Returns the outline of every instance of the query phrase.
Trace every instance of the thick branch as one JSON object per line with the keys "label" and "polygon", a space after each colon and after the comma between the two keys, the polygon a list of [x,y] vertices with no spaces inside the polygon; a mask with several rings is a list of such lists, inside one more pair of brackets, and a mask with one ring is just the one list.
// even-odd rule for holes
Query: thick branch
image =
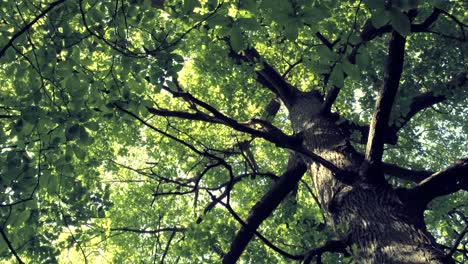
{"label": "thick branch", "polygon": [[384,178],[380,168],[383,152],[385,134],[388,127],[388,123],[395,97],[398,89],[403,67],[405,43],[406,39],[394,31],[389,43],[389,53],[385,67],[384,78],[384,83],[376,102],[373,118],[371,122],[369,135],[367,143],[363,173],[367,178],[371,177],[376,181],[380,181]]}
{"label": "thick branch", "polygon": [[[392,25],[386,25],[379,28],[375,28],[372,23],[370,19],[365,23],[361,33],[361,37],[365,43],[386,33],[392,32]],[[424,32],[431,27],[438,18],[441,12],[440,9],[435,8],[431,14],[420,24],[411,24],[411,32]]]}
{"label": "thick branch", "polygon": [[[349,57],[350,62],[355,63],[356,56],[361,45],[383,35],[392,31],[392,25],[385,25],[379,28],[375,28],[370,19],[368,19],[365,23],[360,35],[363,41],[354,47]],[[438,18],[441,12],[440,9],[435,8],[431,14],[420,24],[411,24],[411,32],[427,32],[429,29]]]}
{"label": "thick branch", "polygon": [[272,121],[277,114],[281,106],[280,102],[278,100],[274,99],[272,99],[265,108],[263,113],[262,116],[263,119],[269,122],[273,122]]}
{"label": "thick branch", "polygon": [[254,235],[255,232],[260,225],[278,206],[281,202],[294,188],[298,183],[302,176],[306,172],[307,168],[305,163],[293,157],[290,161],[289,169],[276,181],[271,190],[267,192],[255,206],[251,210],[246,222],[246,226],[243,226],[236,235],[231,245],[229,252],[223,257],[223,263],[236,263],[243,252]]}
{"label": "thick branch", "polygon": [[388,163],[383,163],[382,165],[382,169],[384,173],[397,178],[414,182],[419,183],[433,174],[433,172],[424,170],[417,170],[419,171],[404,168],[394,164]]}
{"label": "thick branch", "polygon": [[333,86],[327,94],[325,100],[322,105],[320,112],[323,114],[329,114],[331,111],[332,106],[336,100],[340,91],[340,88],[336,86]]}
{"label": "thick branch", "polygon": [[[422,111],[448,99],[447,95],[436,95],[432,92],[426,92],[413,98],[410,104],[408,112],[396,118],[393,123],[386,132],[384,136],[384,143],[395,145],[398,140],[398,132],[417,114]],[[343,131],[348,131],[348,136],[352,134],[355,130],[362,135],[354,142],[362,144],[366,144],[369,133],[369,126],[356,124],[349,121],[346,121],[339,124]],[[468,83],[468,77],[466,73],[462,73],[453,78],[449,83],[442,85],[446,86],[440,89],[449,92],[465,88]]]}
{"label": "thick branch", "polygon": [[[314,153],[306,149],[302,144],[302,140],[301,135],[297,135],[289,136],[267,121],[258,119],[252,119],[248,124],[242,123],[225,115],[209,104],[196,98],[189,93],[172,91],[169,87],[162,87],[175,97],[179,97],[190,103],[200,107],[206,110],[214,116],[211,117],[208,115],[203,115],[207,118],[210,117],[218,123],[224,124],[237,131],[249,134],[253,136],[262,138],[274,144],[279,147],[286,148],[296,151],[299,153],[303,154],[312,160],[319,163],[329,170],[338,178],[347,179],[351,178],[348,172],[343,171],[329,161]],[[156,131],[163,134],[168,134],[152,126],[142,119],[134,114],[116,104],[115,104],[118,109],[134,117],[144,124]],[[258,124],[262,126],[262,130],[257,130],[250,127],[249,124],[254,124]],[[185,114],[191,117],[195,116],[189,113],[177,112],[179,113],[171,115],[181,117]],[[152,110],[155,115],[159,111]],[[202,120],[202,118],[198,118],[195,120]],[[187,145],[184,141],[180,143]],[[183,90],[179,87],[178,87],[181,92]]]}
{"label": "thick branch", "polygon": [[[369,126],[367,125],[363,125],[357,124],[347,120],[347,121],[343,122],[339,124],[340,128],[350,137],[353,132],[357,132],[360,134],[358,139],[354,139],[353,137],[352,141],[361,144],[366,144],[369,136]],[[396,134],[386,133],[384,136],[384,143],[395,145],[397,143],[398,139]]]}
{"label": "thick branch", "polygon": [[[418,183],[431,176],[435,172],[424,170],[416,170],[404,168],[398,165],[386,162],[382,162],[382,170],[384,174],[401,179]],[[350,155],[356,155],[360,161],[360,162],[364,160],[364,155],[361,153],[351,148],[350,149]]]}
{"label": "thick branch", "polygon": [[252,63],[261,63],[262,69],[258,71],[256,71],[257,75],[257,81],[268,89],[275,93],[286,105],[290,105],[293,99],[295,88],[286,81],[283,76],[276,71],[273,67],[264,60],[255,48],[249,48],[244,51],[245,55],[243,56],[231,51],[230,55],[233,59],[237,60],[246,61]]}
{"label": "thick branch", "polygon": [[442,11],[441,9],[435,8],[434,7],[433,11],[423,22],[419,24],[415,24],[411,25],[411,30],[414,32],[419,32],[427,29],[432,26],[432,25],[438,18]]}
{"label": "thick branch", "polygon": [[[191,103],[203,108],[212,114],[215,119],[237,131],[246,133],[256,137],[260,137],[275,144],[277,146],[293,150],[305,155],[313,161],[318,162],[326,168],[330,170],[333,174],[339,178],[350,178],[347,172],[344,172],[329,161],[306,149],[302,144],[302,139],[300,135],[289,136],[267,121],[258,119],[252,119],[250,123],[260,124],[263,128],[263,130],[257,130],[252,128],[245,124],[241,124],[236,120],[225,115],[209,104],[196,98],[189,93],[172,91],[169,87],[164,87],[165,90],[169,92],[175,97],[179,97]],[[182,91],[182,87],[178,86],[178,90]]]}
{"label": "thick branch", "polygon": [[442,171],[436,173],[432,175],[428,178],[424,180],[417,186],[409,190],[410,199],[424,206],[431,201],[437,197],[447,195],[458,191],[462,189],[468,190],[468,158],[458,161],[458,162]]}

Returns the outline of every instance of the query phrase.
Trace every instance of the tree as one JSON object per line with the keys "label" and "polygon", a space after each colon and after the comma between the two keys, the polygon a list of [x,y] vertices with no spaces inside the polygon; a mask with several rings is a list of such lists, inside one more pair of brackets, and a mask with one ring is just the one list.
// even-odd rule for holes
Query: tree
{"label": "tree", "polygon": [[48,2],[32,1],[2,1],[0,32],[0,143],[0,259],[8,262],[31,263],[157,262],[166,263],[274,263],[315,262],[338,263],[461,263],[468,260],[468,214],[467,210],[468,170],[468,123],[466,5],[463,1],[388,1],[236,0],[132,1],[60,0]]}

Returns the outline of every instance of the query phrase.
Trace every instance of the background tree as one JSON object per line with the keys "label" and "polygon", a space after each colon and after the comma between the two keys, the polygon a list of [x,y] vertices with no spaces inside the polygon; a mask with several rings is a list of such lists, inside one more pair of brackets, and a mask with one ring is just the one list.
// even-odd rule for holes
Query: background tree
{"label": "background tree", "polygon": [[468,260],[467,238],[468,138],[466,36],[468,7],[464,1],[382,1],[245,0],[125,1],[63,0],[53,1],[0,1],[0,147],[0,257],[4,262],[35,263],[132,263],[235,263],[289,263],[298,261],[336,263],[461,263]]}

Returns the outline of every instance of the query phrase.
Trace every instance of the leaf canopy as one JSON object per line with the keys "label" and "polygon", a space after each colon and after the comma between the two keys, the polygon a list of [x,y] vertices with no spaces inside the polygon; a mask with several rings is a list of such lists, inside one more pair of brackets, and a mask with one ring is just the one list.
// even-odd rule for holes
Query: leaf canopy
{"label": "leaf canopy", "polygon": [[[232,129],[223,122],[213,123],[179,119],[177,115],[157,116],[151,110],[211,114],[209,110],[189,103],[181,89],[241,123],[262,115],[263,108],[277,96],[258,84],[256,73],[268,63],[284,75],[288,82],[303,91],[316,90],[324,94],[335,86],[342,89],[334,107],[343,117],[356,123],[368,123],[371,117],[376,93],[382,79],[388,36],[384,34],[369,41],[360,32],[369,18],[375,28],[390,27],[407,38],[407,51],[402,80],[392,119],[395,123],[406,122],[397,118],[408,111],[413,97],[428,92],[450,98],[450,103],[439,104],[417,115],[399,134],[399,145],[387,150],[385,160],[415,169],[439,170],[467,153],[468,132],[467,89],[447,89],[445,84],[466,70],[466,36],[460,37],[461,28],[466,29],[466,4],[456,1],[408,1],[389,7],[382,1],[245,0],[123,1],[71,0],[67,1],[0,1],[0,226],[8,240],[0,238],[0,261],[15,261],[10,245],[24,262],[59,263],[101,262],[118,263],[160,261],[170,263],[206,263],[219,261],[220,253],[226,252],[240,225],[220,203],[212,207],[213,200],[229,199],[233,210],[243,219],[286,167],[288,152],[267,141]],[[310,177],[303,177],[294,197],[283,202],[258,232],[289,252],[299,254],[326,241],[332,233],[325,225],[323,212],[314,199]],[[460,192],[433,202],[425,220],[440,243],[450,245],[462,228],[461,215],[467,215],[467,192]],[[248,263],[290,263],[259,240],[253,240],[243,256]],[[435,7],[463,20],[456,24],[450,16],[441,17],[427,32],[412,32],[412,25],[423,23]],[[271,123],[287,133],[291,132],[287,110],[282,106]],[[248,142],[259,170],[256,178],[251,177],[254,167],[243,152],[236,149],[240,142]],[[253,46],[263,57],[252,64],[242,61]],[[327,263],[345,263],[346,256],[323,255]],[[413,183],[393,179],[395,186],[408,186]],[[228,197],[222,195],[232,184],[233,188]],[[417,6],[418,14],[412,17],[409,11]],[[454,256],[461,261],[464,256],[457,251]]]}

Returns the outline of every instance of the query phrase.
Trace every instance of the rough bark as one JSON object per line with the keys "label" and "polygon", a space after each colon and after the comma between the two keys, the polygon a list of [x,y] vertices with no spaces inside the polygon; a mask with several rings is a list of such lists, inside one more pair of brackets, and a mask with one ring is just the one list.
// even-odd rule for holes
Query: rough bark
{"label": "rough bark", "polygon": [[[446,258],[430,234],[426,230],[423,217],[423,208],[415,208],[399,196],[397,192],[388,185],[382,183],[376,184],[360,180],[347,184],[334,178],[333,174],[321,165],[310,161],[310,170],[313,178],[315,190],[318,194],[322,207],[327,209],[337,235],[343,237],[349,234],[353,246],[353,253],[358,263],[453,263],[452,260]],[[302,132],[304,139],[304,146],[311,151],[330,161],[338,167],[345,170],[358,172],[362,162],[362,156],[357,155],[339,128],[334,122],[319,114],[320,107],[312,107],[319,105],[320,101],[312,96],[298,96],[289,109],[293,128],[296,133]]]}

